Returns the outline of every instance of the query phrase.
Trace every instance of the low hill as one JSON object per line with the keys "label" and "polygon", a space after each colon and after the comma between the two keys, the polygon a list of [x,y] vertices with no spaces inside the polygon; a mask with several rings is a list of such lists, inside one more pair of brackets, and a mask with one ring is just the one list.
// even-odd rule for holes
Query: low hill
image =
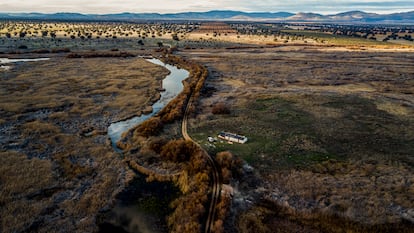
{"label": "low hill", "polygon": [[134,13],[104,14],[100,15],[96,14],[64,13],[47,14],[37,13],[0,13],[0,19],[6,20],[13,19],[49,20],[88,21],[128,21],[151,20],[199,20],[232,21],[266,21],[275,22],[282,21],[287,22],[291,21],[298,22],[323,22],[362,23],[379,23],[414,24],[414,11],[408,12],[388,14],[383,14],[369,13],[361,11],[352,11],[329,15],[325,15],[313,13],[305,13],[301,12],[296,14],[287,12],[253,12],[231,11],[209,11],[207,12],[190,12],[163,14],[155,13]]}

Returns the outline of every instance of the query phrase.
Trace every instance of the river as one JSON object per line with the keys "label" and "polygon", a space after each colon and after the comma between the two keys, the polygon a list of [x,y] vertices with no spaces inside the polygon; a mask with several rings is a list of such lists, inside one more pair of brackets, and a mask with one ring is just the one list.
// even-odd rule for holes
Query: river
{"label": "river", "polygon": [[165,77],[162,82],[162,88],[165,90],[161,92],[161,96],[159,100],[152,105],[153,109],[151,113],[147,114],[143,114],[126,120],[113,123],[109,126],[108,131],[108,135],[112,142],[113,148],[117,149],[116,142],[120,140],[123,133],[125,132],[158,113],[162,108],[179,94],[183,89],[183,85],[182,81],[186,79],[189,75],[189,72],[187,70],[178,68],[178,67],[163,63],[161,60],[153,58],[145,60],[157,65],[163,66],[170,71],[170,74]]}
{"label": "river", "polygon": [[43,61],[51,59],[49,58],[42,58],[24,59],[14,59],[4,58],[0,58],[0,69],[8,70],[12,67],[10,66],[3,65],[6,64],[21,62],[25,62],[38,61]]}

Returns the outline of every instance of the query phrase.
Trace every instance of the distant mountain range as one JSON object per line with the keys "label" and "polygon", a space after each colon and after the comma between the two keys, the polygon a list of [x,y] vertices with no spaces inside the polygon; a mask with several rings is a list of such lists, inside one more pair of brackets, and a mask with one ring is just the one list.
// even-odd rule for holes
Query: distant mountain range
{"label": "distant mountain range", "polygon": [[43,14],[41,13],[0,13],[0,19],[46,20],[83,21],[130,21],[153,20],[201,20],[244,21],[261,21],[278,22],[282,21],[287,22],[327,22],[350,23],[372,23],[405,24],[414,24],[414,11],[408,12],[388,14],[384,14],[368,13],[360,11],[353,11],[329,15],[325,15],[313,13],[299,13],[295,14],[287,12],[277,12],[273,13],[267,12],[258,12],[250,13],[238,11],[210,11],[206,12],[190,12],[166,14],[150,13],[131,13],[109,14],[90,14],[68,13]]}

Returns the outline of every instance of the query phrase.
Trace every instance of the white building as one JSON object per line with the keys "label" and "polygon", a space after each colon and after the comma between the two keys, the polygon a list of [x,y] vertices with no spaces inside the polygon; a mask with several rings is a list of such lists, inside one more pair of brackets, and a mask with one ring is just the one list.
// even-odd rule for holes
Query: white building
{"label": "white building", "polygon": [[218,135],[219,138],[232,142],[240,143],[243,144],[247,142],[247,137],[240,135],[238,135],[233,133],[225,132],[220,132]]}

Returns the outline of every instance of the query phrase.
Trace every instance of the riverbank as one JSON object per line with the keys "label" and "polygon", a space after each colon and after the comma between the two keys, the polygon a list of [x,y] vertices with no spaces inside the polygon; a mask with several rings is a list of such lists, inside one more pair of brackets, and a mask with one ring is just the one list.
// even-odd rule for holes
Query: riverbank
{"label": "riverbank", "polygon": [[183,69],[164,63],[160,60],[154,58],[146,59],[146,60],[156,65],[159,65],[166,68],[170,72],[162,81],[162,86],[157,90],[161,90],[158,100],[149,107],[144,108],[146,109],[150,109],[150,111],[143,112],[139,115],[125,120],[115,122],[111,124],[108,128],[108,135],[111,140],[113,147],[117,149],[117,143],[121,138],[124,133],[127,133],[127,131],[137,126],[141,123],[158,113],[162,109],[182,91],[184,87],[182,83],[187,77],[188,79],[189,72]]}

